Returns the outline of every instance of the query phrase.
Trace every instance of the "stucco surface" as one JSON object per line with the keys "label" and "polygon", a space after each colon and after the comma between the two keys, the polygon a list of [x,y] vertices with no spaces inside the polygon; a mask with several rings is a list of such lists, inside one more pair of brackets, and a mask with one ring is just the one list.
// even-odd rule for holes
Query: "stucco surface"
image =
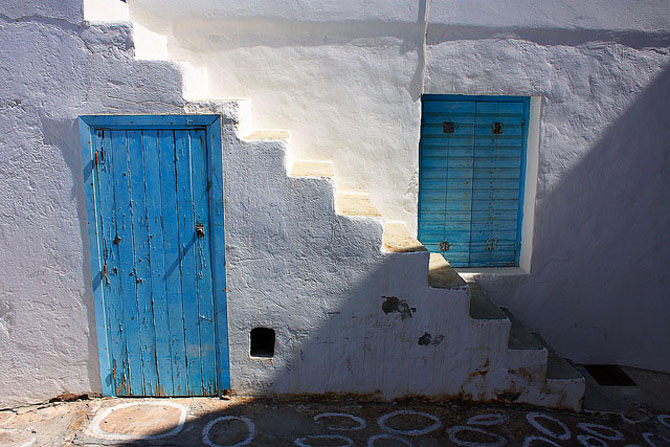
{"label": "stucco surface", "polygon": [[[339,190],[368,192],[386,219],[403,221],[412,232],[416,229],[420,94],[425,93],[541,96],[539,166],[530,275],[484,274],[481,282],[496,301],[510,307],[527,325],[539,331],[564,355],[581,362],[619,363],[670,372],[667,339],[670,335],[660,316],[670,315],[666,268],[670,251],[664,243],[670,212],[662,191],[667,191],[667,128],[668,113],[661,105],[668,94],[667,81],[670,41],[670,11],[663,0],[599,2],[558,1],[541,3],[516,0],[502,8],[492,0],[418,3],[418,10],[398,16],[395,5],[383,4],[382,21],[345,3],[326,6],[307,4],[300,10],[231,6],[229,13],[222,7],[205,12],[172,2],[159,12],[154,1],[138,0],[131,4],[131,17],[150,23],[167,36],[170,57],[208,68],[210,95],[252,99],[254,127],[288,129],[292,135],[289,159],[333,160]],[[347,11],[357,11],[359,16],[351,21]],[[428,25],[424,44],[425,18]]]}
{"label": "stucco surface", "polygon": [[667,318],[670,313],[668,295],[670,255],[667,230],[670,226],[668,155],[667,102],[670,97],[670,76],[667,50],[635,49],[617,44],[586,44],[578,46],[542,46],[514,39],[446,43],[429,47],[426,89],[430,92],[463,92],[501,94],[538,95],[543,96],[534,240],[531,275],[511,277],[485,273],[480,282],[496,301],[509,306],[526,324],[540,331],[549,343],[561,353],[583,363],[622,363],[650,369],[669,370],[670,348],[664,341],[670,336]]}
{"label": "stucco surface", "polygon": [[89,271],[80,143],[77,116],[88,113],[145,113],[150,109],[160,113],[179,111],[182,104],[180,71],[172,64],[134,61],[129,25],[89,27],[76,22],[32,16],[0,19],[0,72],[4,81],[0,84],[0,232],[0,270],[2,274],[0,285],[0,407],[38,401],[66,392],[84,393],[100,389]]}
{"label": "stucco surface", "polygon": [[[184,89],[202,95],[251,98],[254,108],[252,127],[246,103],[184,103],[181,81],[190,71],[172,62],[135,60],[131,24],[89,24],[82,22],[80,1],[59,8],[47,1],[28,6],[14,2],[0,6],[0,117],[0,272],[0,407],[43,400],[63,392],[80,393],[100,390],[93,303],[91,292],[78,118],[79,114],[221,112],[227,125],[224,142],[225,198],[232,387],[243,392],[378,392],[388,397],[405,394],[451,394],[488,400],[519,385],[507,370],[525,366],[541,379],[545,352],[525,356],[507,351],[509,320],[471,320],[467,290],[437,291],[426,286],[428,253],[385,254],[380,251],[383,225],[380,219],[346,217],[335,214],[331,180],[289,177],[286,170],[292,159],[333,160],[338,191],[368,191],[386,219],[403,221],[415,230],[421,92],[542,95],[543,99],[533,264],[530,277],[482,277],[483,287],[544,335],[563,354],[579,361],[612,362],[668,370],[667,285],[669,207],[663,192],[668,190],[667,120],[668,54],[655,30],[647,45],[592,42],[590,35],[567,33],[577,44],[489,36],[454,40],[437,28],[424,45],[423,7],[376,5],[374,10],[354,5],[331,10],[314,2],[306,15],[289,7],[257,17],[241,3],[230,17],[223,8],[210,15],[195,7],[190,18],[165,22],[154,30],[166,32],[170,58],[193,63],[196,75]],[[255,360],[248,357],[249,330],[257,325],[275,327],[278,341],[275,360]],[[251,128],[289,129],[291,142],[239,140]],[[384,311],[385,296],[406,301],[406,312]],[[136,1],[136,18],[160,4]],[[419,345],[423,333],[444,337],[439,343]],[[542,382],[527,390],[527,402],[542,394]]]}
{"label": "stucco surface", "polygon": [[[225,124],[225,196],[229,325],[233,390],[244,393],[362,392],[391,397],[409,394],[456,395],[485,400],[515,390],[508,374],[508,320],[471,320],[468,289],[442,290],[427,287],[428,253],[382,254],[381,247],[383,226],[381,219],[338,216],[334,209],[334,185],[326,179],[288,177],[284,141],[242,141],[236,132],[248,128],[246,106],[234,103],[185,103],[182,97],[182,68],[174,63],[135,60],[131,26],[75,23],[31,16],[2,20],[0,36],[7,43],[0,49],[7,82],[0,91],[4,108],[0,123],[2,199],[2,290],[0,312],[2,407],[47,399],[62,393],[86,393],[100,390],[88,244],[77,116],[81,114],[223,112]],[[271,361],[249,358],[249,332],[254,326],[277,328],[277,352]],[[542,360],[529,357],[513,364],[542,370]],[[428,333],[434,343],[418,343]],[[534,389],[538,394],[545,384],[541,379]],[[574,406],[578,399],[558,404]],[[415,365],[413,372],[401,365]]]}

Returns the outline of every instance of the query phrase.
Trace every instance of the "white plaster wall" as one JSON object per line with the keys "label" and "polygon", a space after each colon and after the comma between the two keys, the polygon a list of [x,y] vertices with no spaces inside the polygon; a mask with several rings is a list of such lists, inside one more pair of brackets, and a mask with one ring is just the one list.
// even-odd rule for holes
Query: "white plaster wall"
{"label": "white plaster wall", "polygon": [[[664,322],[667,312],[668,208],[662,192],[668,190],[667,153],[667,49],[636,44],[594,44],[589,34],[567,34],[580,44],[553,39],[550,43],[490,36],[454,40],[438,26],[427,42],[426,90],[441,93],[512,93],[544,96],[533,272],[529,278],[484,278],[485,287],[543,333],[563,353],[578,360],[611,361],[669,370]],[[382,256],[378,249],[382,227],[376,222],[333,216],[330,186],[325,181],[288,179],[283,170],[283,146],[244,143],[227,134],[226,156],[231,357],[234,385],[242,390],[303,391],[343,390],[355,382],[361,391],[379,389],[397,392],[459,392],[486,397],[505,389],[506,322],[479,326],[466,318],[468,302],[460,291],[447,298],[427,289],[420,255]],[[86,392],[100,390],[88,254],[80,144],[76,116],[88,113],[177,113],[184,110],[180,67],[167,62],[134,60],[130,25],[88,25],[82,22],[81,2],[11,2],[0,5],[0,148],[0,366],[0,407],[42,400],[63,392]],[[209,67],[210,94],[228,95],[229,84],[271,97],[254,103],[254,120],[261,126],[287,128],[293,132],[290,157],[335,159],[339,187],[368,190],[387,217],[414,222],[420,98],[424,71],[422,8],[407,8],[376,3],[374,9],[323,9],[314,1],[299,20],[284,16],[258,18],[242,5],[233,21],[222,6],[217,16],[166,23],[171,53]],[[282,350],[274,364],[253,363],[247,356],[248,330],[255,325],[275,321]],[[381,313],[381,294],[395,294],[416,305],[418,315],[405,326],[396,314]],[[417,374],[405,379],[378,371],[381,356],[389,361],[424,365],[430,383]],[[421,352],[415,341],[424,332],[450,334],[445,343]],[[667,46],[666,37],[639,27],[633,31],[656,47]],[[467,377],[489,359],[492,373],[472,383]],[[337,370],[330,383],[311,372]],[[358,335],[347,344],[340,338],[350,332]],[[203,57],[201,43],[211,43]]]}
{"label": "white plaster wall", "polygon": [[428,48],[427,92],[536,95],[543,96],[540,136],[534,242],[531,275],[508,276],[496,271],[482,273],[480,281],[496,302],[506,305],[530,327],[537,330],[561,354],[583,363],[617,363],[664,371],[670,370],[670,348],[665,342],[670,336],[667,319],[670,314],[669,281],[670,250],[666,242],[670,219],[670,207],[664,197],[670,189],[668,177],[668,120],[667,101],[670,97],[670,79],[668,49],[637,49],[617,44],[539,45],[525,40],[485,40],[436,42]]}
{"label": "white plaster wall", "polygon": [[416,186],[413,182],[417,168],[416,151],[419,136],[423,25],[414,23],[394,24],[371,22],[299,22],[271,19],[195,19],[175,23],[169,38],[170,57],[208,68],[210,96],[225,98],[248,98],[252,101],[254,127],[260,129],[288,129],[291,133],[290,159],[333,160],[340,191],[364,191],[370,193],[374,201],[388,219],[405,221],[410,228],[415,228]]}
{"label": "white plaster wall", "polygon": [[[474,321],[468,317],[468,289],[438,290],[427,287],[427,253],[385,255],[381,252],[382,220],[337,216],[334,211],[333,186],[327,179],[293,179],[286,174],[284,142],[241,142],[228,126],[225,137],[225,197],[229,323],[233,388],[243,393],[284,392],[378,392],[387,397],[409,394],[446,394],[487,400],[511,391],[507,368],[508,320]],[[135,60],[130,24],[97,25],[49,18],[46,10],[41,16],[2,17],[0,25],[0,68],[6,82],[0,88],[0,180],[4,186],[0,194],[0,270],[0,408],[44,400],[62,393],[99,392],[100,388],[84,194],[83,170],[77,117],[82,114],[149,114],[220,111],[226,124],[235,120],[233,108],[185,103],[182,97],[182,71],[176,63]],[[278,331],[277,355],[271,362],[250,359],[247,334],[256,325],[268,325]],[[384,296],[396,296],[413,309],[411,318],[383,311]],[[417,342],[425,332],[442,341],[424,347]]]}
{"label": "white plaster wall", "polygon": [[89,26],[82,23],[81,3],[45,2],[10,2],[0,4],[0,147],[0,331],[0,408],[47,399],[62,393],[84,393],[100,390],[93,306],[90,281],[80,144],[77,116],[88,113],[177,112],[183,104],[179,70],[173,64],[134,61],[129,25]]}
{"label": "white plaster wall", "polygon": [[[392,1],[362,2],[220,2],[131,0],[131,17],[168,36],[170,56],[208,68],[210,95],[252,99],[255,127],[289,129],[292,135],[289,157],[333,160],[339,189],[369,192],[386,219],[403,220],[412,231],[416,228],[417,174],[420,98],[422,92],[474,94],[535,95],[543,97],[533,258],[531,276],[489,274],[481,280],[496,300],[509,306],[527,325],[539,330],[560,353],[578,361],[617,363],[670,371],[670,356],[664,340],[670,335],[660,316],[670,315],[665,268],[668,263],[668,248],[659,242],[666,234],[668,209],[658,195],[669,187],[663,176],[665,127],[646,125],[645,146],[637,143],[633,130],[625,135],[631,149],[619,158],[636,167],[627,171],[618,163],[596,168],[606,180],[615,174],[649,181],[630,184],[641,192],[604,211],[601,206],[612,198],[596,179],[583,183],[593,190],[568,219],[565,212],[561,224],[551,224],[560,192],[584,159],[593,160],[618,133],[609,131],[631,120],[627,110],[637,110],[640,124],[667,120],[667,113],[644,94],[649,89],[656,98],[664,97],[670,39],[670,10],[666,0],[581,2],[572,0],[539,3],[523,0],[502,3],[491,0],[418,1],[409,6]],[[630,158],[637,151],[655,161],[638,167]],[[616,223],[622,215],[632,228],[646,228],[632,231]],[[638,102],[647,101],[657,114],[648,113]],[[611,259],[622,260],[615,268],[606,267]],[[585,231],[580,222],[599,223]],[[424,17],[429,25],[424,47]],[[632,248],[623,250],[620,240],[626,240]]]}

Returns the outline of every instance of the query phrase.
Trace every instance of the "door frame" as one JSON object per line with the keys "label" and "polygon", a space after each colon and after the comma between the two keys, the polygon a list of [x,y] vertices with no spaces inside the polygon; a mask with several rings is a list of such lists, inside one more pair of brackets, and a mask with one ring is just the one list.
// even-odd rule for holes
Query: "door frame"
{"label": "door frame", "polygon": [[[530,245],[526,239],[532,239],[532,226],[530,230],[530,235],[527,235],[526,220],[533,221],[532,217],[533,213],[528,213],[529,209],[528,204],[533,203],[533,212],[536,188],[532,187],[529,195],[526,186],[530,182],[529,175],[537,182],[537,153],[539,141],[535,141],[538,137],[539,122],[533,122],[539,118],[539,100],[534,104],[534,97],[530,96],[500,95],[475,95],[426,93],[421,96],[421,116],[418,166],[419,174],[417,217],[417,236],[421,227],[422,219],[421,205],[422,201],[422,171],[421,166],[423,158],[423,149],[424,105],[426,101],[458,101],[481,102],[520,102],[524,104],[522,135],[523,140],[521,157],[519,195],[519,204],[517,214],[517,230],[516,239],[517,249],[514,261],[514,266],[504,267],[461,267],[461,269],[472,271],[479,271],[483,269],[490,269],[514,271],[520,269],[526,273],[530,272],[530,253],[524,253],[525,245]],[[529,158],[532,154],[536,167],[529,166]],[[533,117],[531,111],[534,107],[538,109]]]}
{"label": "door frame", "polygon": [[227,313],[225,257],[222,137],[221,114],[206,114],[204,115],[81,115],[79,119],[86,204],[92,291],[93,291],[102,393],[106,396],[117,396],[111,379],[112,371],[112,362],[107,335],[108,331],[106,318],[104,288],[100,286],[103,274],[100,253],[99,223],[96,207],[98,191],[94,179],[95,165],[97,155],[93,144],[95,129],[145,129],[158,130],[205,129],[207,137],[207,157],[208,195],[212,283],[213,296],[217,368],[217,392],[221,394],[230,388],[230,370]]}

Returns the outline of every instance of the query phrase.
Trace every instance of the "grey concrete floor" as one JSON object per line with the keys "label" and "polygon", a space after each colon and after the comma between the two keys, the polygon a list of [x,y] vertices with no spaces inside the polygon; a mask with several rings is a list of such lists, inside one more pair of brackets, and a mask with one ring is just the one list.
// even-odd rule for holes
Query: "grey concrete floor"
{"label": "grey concrete floor", "polygon": [[625,368],[626,372],[638,383],[637,387],[601,387],[589,377],[585,412],[581,414],[524,406],[454,402],[435,402],[413,399],[390,402],[374,402],[357,399],[301,399],[285,400],[233,398],[229,400],[206,398],[176,399],[118,399],[106,398],[38,405],[0,411],[0,447],[121,446],[315,446],[324,447],[347,446],[410,446],[423,447],[446,446],[488,447],[499,446],[583,446],[670,447],[670,375]]}

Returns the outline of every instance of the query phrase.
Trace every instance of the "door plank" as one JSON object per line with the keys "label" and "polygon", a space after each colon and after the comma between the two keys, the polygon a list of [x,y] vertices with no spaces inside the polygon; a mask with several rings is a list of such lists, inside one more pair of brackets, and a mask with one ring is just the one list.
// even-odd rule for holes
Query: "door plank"
{"label": "door plank", "polygon": [[167,296],[167,311],[169,323],[169,332],[170,344],[173,366],[173,387],[175,395],[187,395],[188,391],[187,383],[183,312],[180,261],[179,222],[177,205],[176,154],[174,131],[159,131],[159,137],[161,197],[163,243],[164,261],[164,273]]}
{"label": "door plank", "polygon": [[126,370],[127,357],[125,340],[122,331],[123,311],[121,302],[116,298],[120,292],[119,264],[118,245],[114,244],[117,234],[114,200],[113,154],[111,136],[108,131],[96,130],[94,139],[98,158],[96,174],[97,174],[99,190],[98,203],[100,224],[101,234],[97,235],[101,238],[102,274],[100,286],[103,291],[103,299],[107,320],[108,343],[110,348],[110,356],[112,360],[110,367],[111,375],[108,379],[114,392],[118,394],[127,381]]}
{"label": "door plank", "polygon": [[[141,131],[127,131],[128,136],[130,187],[132,206],[132,233],[136,287],[136,296],[138,308],[139,343],[134,346],[139,346],[143,369],[141,396],[152,396],[156,395],[158,376],[156,361],[156,349],[151,288],[150,256],[148,242],[147,219],[147,204],[144,160]],[[136,390],[135,395],[139,395]]]}
{"label": "door plank", "polygon": [[199,331],[199,313],[195,278],[196,274],[196,238],[193,203],[192,172],[192,166],[189,131],[177,130],[175,134],[176,157],[177,199],[179,214],[178,230],[179,234],[180,264],[185,344],[187,375],[187,386],[189,395],[200,395],[203,389]]}
{"label": "door plank", "polygon": [[152,311],[154,316],[155,340],[155,351],[157,378],[155,389],[155,396],[170,396],[175,395],[174,385],[172,380],[173,368],[170,341],[170,330],[168,316],[167,295],[163,249],[164,245],[162,225],[161,188],[161,167],[158,140],[158,131],[146,130],[143,133],[143,147],[145,167],[147,222],[147,237],[149,252]]}
{"label": "door plank", "polygon": [[134,263],[132,233],[132,205],[129,178],[129,165],[127,131],[110,131],[114,156],[113,170],[116,223],[118,236],[115,242],[118,246],[120,281],[119,297],[123,311],[123,336],[125,340],[127,357],[123,372],[126,379],[121,385],[120,395],[130,396],[141,392],[142,382],[141,354],[135,347],[139,341],[139,333],[138,310],[136,292],[136,275],[134,269]]}
{"label": "door plank", "polygon": [[193,181],[194,212],[196,224],[201,223],[206,228],[203,237],[196,237],[196,282],[199,314],[200,344],[203,378],[203,394],[211,395],[216,393],[216,347],[213,305],[210,244],[210,235],[208,206],[207,171],[206,134],[204,130],[195,130],[190,132]]}

